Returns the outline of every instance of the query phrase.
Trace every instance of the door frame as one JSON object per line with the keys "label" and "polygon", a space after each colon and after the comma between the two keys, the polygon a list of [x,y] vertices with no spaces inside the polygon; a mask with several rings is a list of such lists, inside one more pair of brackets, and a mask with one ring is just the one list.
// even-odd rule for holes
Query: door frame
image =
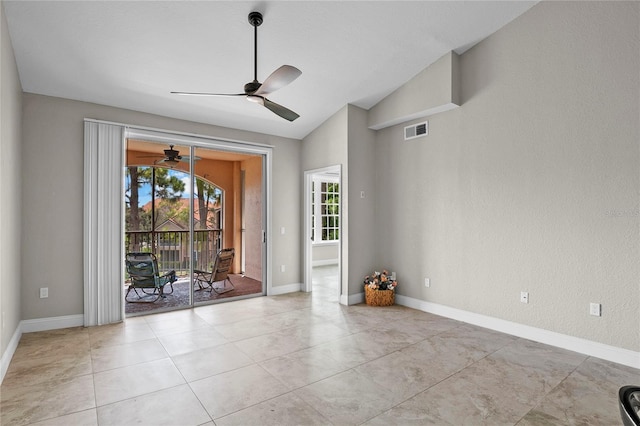
{"label": "door frame", "polygon": [[307,292],[312,292],[312,275],[313,263],[312,254],[313,250],[311,228],[312,184],[314,176],[332,174],[337,174],[339,187],[339,228],[340,236],[338,246],[338,294],[339,300],[342,300],[342,257],[343,235],[343,197],[342,174],[342,168],[340,164],[321,168],[304,171],[304,180],[303,184],[304,190],[304,225],[303,242],[304,250],[304,273],[302,291]]}
{"label": "door frame", "polygon": [[[262,295],[270,295],[272,291],[272,272],[270,267],[272,260],[272,245],[270,239],[265,237],[271,235],[272,189],[272,164],[273,146],[246,142],[227,140],[200,135],[189,134],[139,127],[125,127],[124,141],[129,138],[141,139],[159,143],[179,145],[194,147],[262,156],[262,195],[263,207],[262,211],[263,231],[261,263],[262,261]],[[190,161],[193,162],[193,154]]]}

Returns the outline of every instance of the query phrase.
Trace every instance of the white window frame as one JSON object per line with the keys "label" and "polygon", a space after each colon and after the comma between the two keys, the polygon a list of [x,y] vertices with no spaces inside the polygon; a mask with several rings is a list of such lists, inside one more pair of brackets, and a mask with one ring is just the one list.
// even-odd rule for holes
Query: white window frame
{"label": "white window frame", "polygon": [[338,201],[338,212],[336,216],[339,224],[337,227],[339,238],[334,240],[322,240],[322,232],[323,228],[322,223],[322,216],[316,206],[321,206],[321,196],[322,192],[319,189],[322,183],[333,183],[338,184],[338,189],[337,194],[339,198],[341,196],[340,187],[340,181],[338,177],[328,176],[319,176],[313,178],[313,191],[312,210],[313,232],[313,238],[312,245],[322,245],[339,244],[341,235],[341,228],[340,224],[341,216],[341,203]]}

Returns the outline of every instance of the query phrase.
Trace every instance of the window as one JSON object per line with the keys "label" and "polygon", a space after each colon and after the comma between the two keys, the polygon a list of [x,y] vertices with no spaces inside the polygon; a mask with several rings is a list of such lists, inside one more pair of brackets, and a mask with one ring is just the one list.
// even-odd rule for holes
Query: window
{"label": "window", "polygon": [[340,227],[339,221],[340,217],[339,186],[337,179],[324,178],[315,179],[312,183],[312,236],[314,243],[339,241]]}

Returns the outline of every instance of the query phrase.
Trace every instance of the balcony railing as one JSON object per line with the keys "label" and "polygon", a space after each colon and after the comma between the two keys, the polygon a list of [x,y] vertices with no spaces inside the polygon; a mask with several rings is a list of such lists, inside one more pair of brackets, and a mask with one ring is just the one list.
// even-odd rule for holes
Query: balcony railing
{"label": "balcony railing", "polygon": [[221,247],[221,230],[197,230],[193,232],[194,236],[193,252],[191,254],[189,239],[189,231],[125,231],[125,252],[151,252],[156,255],[160,272],[175,270],[178,275],[188,275],[190,270],[190,264],[193,260],[193,269],[210,270],[216,254]]}

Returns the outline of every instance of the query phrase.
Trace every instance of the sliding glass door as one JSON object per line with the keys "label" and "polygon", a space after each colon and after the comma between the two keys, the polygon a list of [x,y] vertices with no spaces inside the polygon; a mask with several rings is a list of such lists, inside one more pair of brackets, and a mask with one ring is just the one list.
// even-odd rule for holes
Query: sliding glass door
{"label": "sliding glass door", "polygon": [[192,229],[191,172],[190,147],[179,145],[165,145],[143,140],[127,139],[126,144],[125,187],[124,201],[125,207],[125,220],[124,245],[125,253],[150,253],[155,257],[157,266],[155,273],[159,278],[171,273],[175,280],[163,286],[161,296],[159,289],[139,287],[132,282],[127,270],[125,277],[125,313],[129,315],[174,308],[187,307],[192,304],[191,285],[191,273],[193,268],[192,243],[194,236]]}
{"label": "sliding glass door", "polygon": [[[265,243],[263,236],[265,228],[265,155],[220,150],[188,143],[164,143],[153,138],[127,137],[126,142],[124,209],[125,222],[124,243],[125,253],[151,253],[157,261],[157,272],[159,276],[175,273],[175,280],[164,286],[161,297],[153,290],[137,288],[125,272],[125,314],[136,315],[266,294],[265,276]],[[216,272],[221,251],[233,254],[225,276]]]}

